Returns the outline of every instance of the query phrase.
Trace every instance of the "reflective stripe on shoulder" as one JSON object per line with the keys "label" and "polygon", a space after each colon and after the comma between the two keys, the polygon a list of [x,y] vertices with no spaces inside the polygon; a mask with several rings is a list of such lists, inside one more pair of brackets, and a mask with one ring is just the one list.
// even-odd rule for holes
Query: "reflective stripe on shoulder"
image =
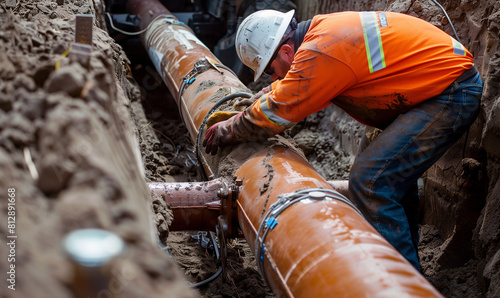
{"label": "reflective stripe on shoulder", "polygon": [[[380,31],[380,27],[377,18],[376,12],[359,12],[361,20],[367,56],[370,73],[380,70],[386,67],[385,58]],[[384,15],[383,21],[383,25],[386,26],[387,24],[387,20]]]}
{"label": "reflective stripe on shoulder", "polygon": [[449,37],[452,39],[453,49],[454,54],[462,56],[465,56],[466,54],[465,48],[462,44],[452,37]]}
{"label": "reflective stripe on shoulder", "polygon": [[263,95],[260,100],[260,106],[263,113],[269,121],[270,121],[276,125],[281,126],[287,128],[289,128],[295,125],[296,123],[287,120],[280,117],[272,112],[272,111],[269,107],[267,102],[267,98],[268,94],[267,95]]}

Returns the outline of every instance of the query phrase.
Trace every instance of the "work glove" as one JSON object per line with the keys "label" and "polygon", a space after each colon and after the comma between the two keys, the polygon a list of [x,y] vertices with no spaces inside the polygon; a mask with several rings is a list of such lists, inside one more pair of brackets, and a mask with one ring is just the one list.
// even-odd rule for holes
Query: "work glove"
{"label": "work glove", "polygon": [[218,122],[212,125],[207,132],[203,141],[202,144],[205,148],[205,151],[207,154],[216,155],[217,151],[219,147],[223,147],[234,144],[239,143],[239,140],[236,139],[234,133],[234,123],[244,114],[241,112],[236,115],[236,116],[220,122]]}
{"label": "work glove", "polygon": [[237,111],[242,111],[249,106],[253,104],[256,100],[260,99],[263,95],[270,92],[271,90],[271,86],[267,86],[249,98],[245,98],[234,103],[233,106]]}
{"label": "work glove", "polygon": [[[260,127],[252,122],[250,114],[245,110],[226,120],[213,124],[208,130],[202,143],[205,148],[205,153],[215,155],[219,147],[224,147],[228,145],[232,145],[247,141],[255,141],[264,140],[272,136],[277,133],[265,127]],[[236,114],[232,112],[220,113],[226,116]],[[218,116],[213,118],[223,119]]]}
{"label": "work glove", "polygon": [[206,127],[209,128],[215,124],[222,121],[226,120],[238,114],[240,112],[230,111],[217,111],[210,115],[208,119],[207,120]]}

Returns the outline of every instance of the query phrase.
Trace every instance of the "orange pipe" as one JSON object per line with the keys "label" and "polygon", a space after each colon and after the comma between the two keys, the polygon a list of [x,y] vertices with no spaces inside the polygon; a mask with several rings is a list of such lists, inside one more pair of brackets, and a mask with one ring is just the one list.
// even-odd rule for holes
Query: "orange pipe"
{"label": "orange pipe", "polygon": [[[277,225],[269,232],[264,240],[263,273],[274,292],[279,296],[314,297],[402,296],[438,297],[442,296],[416,270],[349,205],[338,200],[327,199],[318,201],[303,200],[284,210],[277,219]],[[234,156],[245,156],[243,164],[236,164],[235,177],[244,180],[236,203],[239,223],[246,239],[256,254],[263,248],[253,246],[265,214],[281,195],[304,189],[317,188],[332,190],[331,186],[294,150],[275,141],[243,144],[224,151],[216,156],[215,162]],[[170,91],[177,98],[188,129],[194,142],[204,116],[213,105],[227,93],[248,91],[237,78],[226,70],[223,74],[214,69],[203,71],[185,90],[181,90],[183,79],[193,68],[194,63],[205,57],[218,61],[210,52],[192,33],[187,26],[168,23],[163,19],[154,21],[144,36],[144,43]],[[129,0],[128,11],[141,15],[144,27],[160,14],[171,14],[156,0]],[[209,163],[212,158],[202,154],[204,168],[211,174],[218,175],[220,162]]]}
{"label": "orange pipe", "polygon": [[[422,297],[440,297],[439,292],[423,277],[366,221],[349,205],[335,200],[323,200],[318,202],[299,202],[286,209],[277,219],[278,223],[265,239],[265,256],[263,264],[265,274],[271,287],[278,296],[313,297],[359,297],[370,296],[397,297],[401,296]],[[331,189],[330,185],[320,175],[310,168],[306,160],[292,150],[280,146],[276,146],[252,156],[236,171],[238,178],[245,179],[238,200],[238,220],[246,239],[255,252],[254,245],[258,229],[261,224],[263,212],[268,210],[270,205],[276,201],[279,194],[288,193],[303,189],[318,188]],[[268,175],[268,168],[273,168],[273,177],[271,181],[263,181],[262,177]],[[268,185],[266,192],[262,193],[261,189],[264,182]],[[268,164],[267,168],[254,166]]]}
{"label": "orange pipe", "polygon": [[[179,24],[177,19],[158,0],[129,0],[127,4],[127,11],[141,16],[141,28],[150,27],[142,36],[143,43],[153,63],[169,90],[176,100],[183,120],[193,141],[196,142],[199,127],[210,108],[219,100],[226,95],[239,92],[249,92],[248,88],[230,71],[225,68],[216,69],[212,67],[195,75],[193,81],[188,84],[183,84],[184,79],[194,68],[195,64],[202,59],[208,59],[218,65],[222,65],[219,59],[198,39],[187,25]],[[207,176],[213,175],[212,168],[208,167],[206,157],[202,155],[202,161]]]}

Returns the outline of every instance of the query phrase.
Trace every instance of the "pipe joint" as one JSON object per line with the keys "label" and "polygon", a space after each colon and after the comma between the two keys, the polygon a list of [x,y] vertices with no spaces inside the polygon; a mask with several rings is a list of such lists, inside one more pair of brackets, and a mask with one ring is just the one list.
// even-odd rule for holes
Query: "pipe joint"
{"label": "pipe joint", "polygon": [[162,20],[163,21],[168,24],[178,24],[185,25],[184,23],[178,20],[172,15],[164,15],[162,16],[166,19]]}
{"label": "pipe joint", "polygon": [[[186,84],[190,84],[195,81],[197,75],[202,73],[210,69],[214,69],[222,75],[225,73],[219,68],[222,68],[230,72],[235,76],[236,76],[232,70],[226,66],[208,57],[202,57],[198,61],[194,62],[192,70],[187,73],[183,78],[183,82]],[[182,94],[182,88],[179,94]]]}
{"label": "pipe joint", "polygon": [[217,193],[217,195],[221,200],[221,213],[225,218],[227,222],[227,227],[228,235],[234,238],[238,236],[238,229],[239,227],[237,217],[237,206],[236,202],[239,195],[240,190],[243,180],[241,179],[237,179],[234,184],[229,186],[220,188]]}

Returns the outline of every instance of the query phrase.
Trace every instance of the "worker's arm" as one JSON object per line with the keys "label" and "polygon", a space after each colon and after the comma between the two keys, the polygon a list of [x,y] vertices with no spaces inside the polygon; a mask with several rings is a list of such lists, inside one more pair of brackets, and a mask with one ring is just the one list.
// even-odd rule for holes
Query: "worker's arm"
{"label": "worker's arm", "polygon": [[216,154],[218,148],[246,141],[264,140],[291,127],[310,114],[318,111],[329,105],[334,97],[356,82],[355,76],[351,69],[343,63],[331,57],[321,54],[317,55],[314,51],[304,51],[303,55],[298,55],[286,77],[276,85],[276,89],[264,95],[252,105],[234,117],[215,124],[208,131],[203,142],[207,153]]}
{"label": "worker's arm", "polygon": [[[246,141],[264,139],[274,135],[270,132],[267,132],[267,129],[259,127],[253,124],[245,117],[246,114],[246,110],[240,113],[231,111],[217,111],[208,118],[206,127],[209,128],[203,141],[203,146],[206,147],[205,152],[214,155],[217,153],[219,147],[222,147]],[[262,96],[271,91],[271,86],[267,86],[252,97],[240,101],[233,105],[237,111],[239,106],[245,108],[252,104]]]}
{"label": "worker's arm", "polygon": [[356,77],[352,69],[342,61],[330,56],[311,50],[300,50],[296,54],[292,65],[285,78],[278,83],[271,92],[263,96],[245,111],[245,119],[254,125],[260,127],[273,134],[277,134],[292,126],[309,115],[318,111],[331,104],[331,100],[356,83]]}
{"label": "worker's arm", "polygon": [[205,152],[215,155],[220,147],[223,147],[247,141],[253,141],[266,139],[275,134],[272,131],[265,127],[260,127],[249,121],[246,117],[247,109],[226,120],[213,124],[209,129],[206,134],[202,144],[205,148]]}

